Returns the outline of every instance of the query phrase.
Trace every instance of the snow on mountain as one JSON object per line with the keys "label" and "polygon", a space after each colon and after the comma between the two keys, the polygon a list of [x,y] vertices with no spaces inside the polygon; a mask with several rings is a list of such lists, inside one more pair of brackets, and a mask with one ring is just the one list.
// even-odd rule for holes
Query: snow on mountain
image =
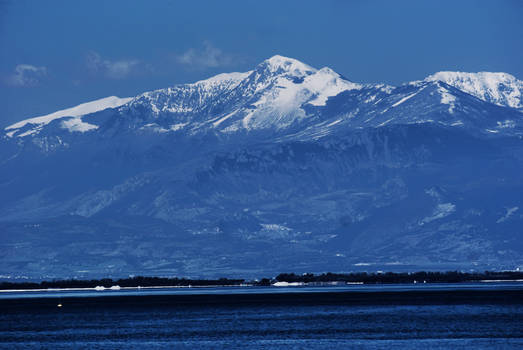
{"label": "snow on mountain", "polygon": [[98,128],[96,126],[87,123],[81,120],[80,116],[104,110],[108,108],[116,108],[130,101],[133,98],[121,98],[114,96],[108,97],[85,103],[79,105],[74,107],[62,110],[46,115],[32,118],[21,121],[11,125],[5,128],[7,136],[11,137],[21,129],[29,125],[34,125],[31,129],[19,134],[17,136],[21,137],[36,133],[44,126],[57,119],[68,117],[76,117],[76,118],[64,121],[62,124],[63,128],[69,129],[71,131],[78,131],[82,132]]}
{"label": "snow on mountain", "polygon": [[128,109],[131,111],[144,108],[152,113],[155,119],[160,115],[169,114],[183,114],[187,120],[192,120],[191,116],[196,113],[201,114],[211,105],[213,99],[220,98],[229,91],[237,87],[240,82],[248,76],[251,72],[240,73],[239,72],[219,74],[213,77],[190,84],[184,84],[148,92],[146,92],[134,98],[129,104]]}
{"label": "snow on mountain", "polygon": [[[345,128],[378,127],[393,124],[434,123],[450,126],[463,127],[486,133],[514,133],[520,126],[522,104],[521,100],[522,82],[507,73],[486,73],[439,72],[421,81],[413,82],[396,87],[370,84],[364,85],[348,81],[330,68],[317,69],[294,59],[276,55],[262,62],[248,72],[223,73],[204,80],[143,93],[133,98],[108,97],[44,116],[25,120],[5,128],[7,138],[34,136],[55,119],[70,117],[58,124],[61,130],[72,132],[104,131],[108,128],[127,130],[137,130],[156,133],[182,133],[192,134],[209,132],[230,133],[269,130],[280,132],[298,132],[304,137],[308,135],[324,136],[336,129]],[[81,117],[107,108],[115,108],[115,113],[108,119],[89,115],[89,123]],[[502,110],[492,104],[511,108]],[[470,95],[480,98],[481,102]]]}
{"label": "snow on mountain", "polygon": [[238,82],[246,78],[252,71],[247,71],[249,72],[240,72],[222,73],[207,79],[202,80],[195,83],[196,84],[204,85],[209,84],[213,84],[213,83],[217,84],[229,81],[232,82]]}
{"label": "snow on mountain", "polygon": [[[130,274],[165,275],[270,274],[298,265],[302,271],[351,271],[366,261],[378,270],[402,263],[405,269],[500,269],[523,265],[523,246],[519,239],[523,223],[521,194],[523,190],[523,121],[521,109],[498,105],[478,98],[438,72],[437,78],[395,86],[352,83],[328,68],[317,69],[290,58],[275,55],[247,72],[222,74],[190,84],[178,85],[105,104],[97,101],[11,125],[0,139],[0,274],[69,278],[85,274],[123,276]],[[483,85],[474,91],[488,91]]]}
{"label": "snow on mountain", "polygon": [[424,81],[442,81],[474,96],[488,102],[503,106],[519,109],[523,108],[523,81],[517,79],[510,74],[498,72],[484,72],[472,73],[462,72],[442,71],[429,76]]}
{"label": "snow on mountain", "polygon": [[316,69],[296,60],[277,55],[264,61],[249,72],[223,74],[191,84],[180,85],[145,93],[134,99],[128,106],[129,112],[144,118],[143,109],[151,111],[152,115],[147,124],[150,130],[173,130],[172,126],[182,124],[196,132],[209,127],[227,133],[236,131],[273,128],[281,129],[306,116],[303,106],[309,104],[316,106],[323,106],[329,97],[337,95],[343,91],[362,88],[360,84],[356,84],[346,80],[329,68]]}
{"label": "snow on mountain", "polygon": [[302,76],[310,74],[318,70],[295,59],[279,55],[275,55],[261,63],[259,66],[263,67],[272,73],[280,73],[282,72],[289,73],[296,76]]}
{"label": "snow on mountain", "polygon": [[287,127],[296,121],[308,117],[303,107],[308,104],[315,106],[323,106],[329,97],[337,95],[343,91],[359,89],[363,86],[346,80],[329,68],[315,69],[296,60],[279,56],[274,56],[260,64],[249,78],[247,85],[254,94],[241,109],[240,118],[234,122],[231,118],[229,126],[223,131],[232,131],[243,128],[248,130],[272,128],[281,129]]}

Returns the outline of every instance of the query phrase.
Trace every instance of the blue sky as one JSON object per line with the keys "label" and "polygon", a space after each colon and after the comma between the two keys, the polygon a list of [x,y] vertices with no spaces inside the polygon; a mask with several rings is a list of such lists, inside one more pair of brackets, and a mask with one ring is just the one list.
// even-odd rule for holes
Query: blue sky
{"label": "blue sky", "polygon": [[267,1],[166,1],[54,1],[0,0],[0,102],[3,107],[0,113],[0,125],[5,126],[18,120],[48,113],[84,102],[112,95],[127,97],[146,91],[199,80],[221,72],[246,71],[265,59],[275,54],[293,57],[318,68],[328,66],[349,79],[358,82],[382,82],[393,84],[419,79],[440,70],[481,71],[505,71],[523,80],[523,1],[444,0],[440,1]]}

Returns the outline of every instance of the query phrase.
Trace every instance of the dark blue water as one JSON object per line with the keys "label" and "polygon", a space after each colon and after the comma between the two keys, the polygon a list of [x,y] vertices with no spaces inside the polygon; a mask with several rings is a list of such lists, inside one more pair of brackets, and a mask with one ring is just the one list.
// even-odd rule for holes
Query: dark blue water
{"label": "dark blue water", "polygon": [[[431,349],[523,349],[523,304],[517,293],[500,297],[504,292],[477,295],[469,291],[456,298],[456,291],[435,295],[409,291],[392,294],[374,294],[367,298],[367,292],[351,295],[340,293],[327,297],[328,289],[323,289],[324,293],[303,293],[293,296],[283,295],[275,302],[275,289],[268,289],[253,298],[228,289],[187,300],[174,299],[167,295],[159,297],[148,291],[139,297],[125,298],[121,293],[109,297],[99,293],[91,298],[84,293],[73,298],[54,295],[47,298],[18,299],[2,295],[0,322],[0,349],[234,349]],[[228,299],[218,299],[222,294],[228,294]],[[250,289],[246,294],[251,294],[257,291]],[[57,303],[63,303],[63,307],[57,307]]]}

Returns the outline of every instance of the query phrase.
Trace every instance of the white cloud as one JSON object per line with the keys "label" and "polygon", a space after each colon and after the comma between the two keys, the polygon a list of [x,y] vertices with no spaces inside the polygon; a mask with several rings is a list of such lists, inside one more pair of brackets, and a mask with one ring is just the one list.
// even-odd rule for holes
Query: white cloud
{"label": "white cloud", "polygon": [[122,60],[112,61],[107,59],[103,59],[97,52],[92,51],[87,54],[86,63],[88,68],[91,72],[103,74],[105,76],[112,79],[121,79],[126,77],[136,69],[140,62],[139,60],[134,59],[126,60]]}
{"label": "white cloud", "polygon": [[187,50],[187,51],[180,55],[176,55],[175,58],[178,63],[195,67],[204,68],[210,68],[231,65],[236,61],[234,56],[224,53],[221,49],[214,47],[209,41],[203,41],[203,48],[199,49],[191,48]]}
{"label": "white cloud", "polygon": [[9,85],[21,87],[30,87],[38,85],[42,79],[47,75],[47,68],[43,66],[35,66],[27,64],[20,64],[16,66],[13,74],[7,78],[7,82]]}

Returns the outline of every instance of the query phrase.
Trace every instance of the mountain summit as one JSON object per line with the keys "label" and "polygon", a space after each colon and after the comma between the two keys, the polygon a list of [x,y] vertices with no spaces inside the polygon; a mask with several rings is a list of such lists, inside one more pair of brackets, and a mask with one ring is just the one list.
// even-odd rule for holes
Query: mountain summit
{"label": "mountain summit", "polygon": [[295,59],[286,57],[280,55],[276,55],[264,61],[256,67],[256,70],[261,71],[267,69],[270,73],[275,74],[280,74],[283,72],[297,76],[303,76],[312,74],[318,70],[309,66]]}
{"label": "mountain summit", "polygon": [[397,86],[353,83],[329,68],[316,69],[291,58],[273,56],[247,72],[222,74],[190,84],[177,85],[127,98],[111,97],[13,124],[4,129],[0,137],[0,275],[50,278],[120,276],[131,274],[203,276],[208,277],[264,275],[284,271],[304,272],[369,270],[458,269],[503,269],[523,266],[523,246],[518,238],[523,224],[521,194],[523,190],[523,114],[521,110],[521,81],[505,73],[439,72],[423,80]]}

